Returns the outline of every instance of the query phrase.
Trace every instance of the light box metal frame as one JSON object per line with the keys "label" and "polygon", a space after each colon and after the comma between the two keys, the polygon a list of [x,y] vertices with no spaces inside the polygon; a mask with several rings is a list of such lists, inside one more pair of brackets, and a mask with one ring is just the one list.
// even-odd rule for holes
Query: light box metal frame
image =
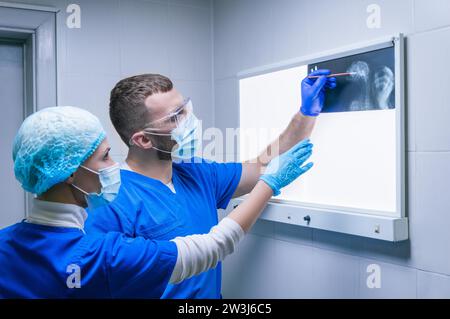
{"label": "light box metal frame", "polygon": [[[407,240],[409,235],[408,228],[408,219],[406,213],[406,161],[405,146],[406,142],[405,119],[405,42],[403,34],[396,35],[320,53],[306,56],[242,71],[237,74],[238,80],[300,66],[308,65],[387,48],[394,47],[395,55],[395,84],[396,142],[396,212],[387,216],[377,211],[307,203],[302,203],[285,200],[271,199],[262,215],[261,219],[319,229],[395,242]],[[233,199],[228,208],[230,210],[240,204],[246,197]]]}

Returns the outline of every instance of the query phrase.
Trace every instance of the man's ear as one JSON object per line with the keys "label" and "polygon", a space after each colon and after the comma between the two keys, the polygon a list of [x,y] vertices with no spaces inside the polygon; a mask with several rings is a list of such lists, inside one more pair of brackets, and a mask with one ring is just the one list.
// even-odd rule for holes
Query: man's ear
{"label": "man's ear", "polygon": [[151,149],[153,146],[151,139],[146,136],[143,132],[134,133],[130,140],[131,143],[130,144],[141,148],[144,149]]}

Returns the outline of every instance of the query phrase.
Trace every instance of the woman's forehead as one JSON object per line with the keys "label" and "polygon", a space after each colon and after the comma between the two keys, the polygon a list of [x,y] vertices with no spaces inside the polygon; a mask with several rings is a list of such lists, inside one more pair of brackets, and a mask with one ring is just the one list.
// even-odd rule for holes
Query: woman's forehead
{"label": "woman's forehead", "polygon": [[95,156],[99,155],[103,156],[110,148],[110,146],[109,142],[107,138],[105,138],[102,142],[97,148],[93,154]]}

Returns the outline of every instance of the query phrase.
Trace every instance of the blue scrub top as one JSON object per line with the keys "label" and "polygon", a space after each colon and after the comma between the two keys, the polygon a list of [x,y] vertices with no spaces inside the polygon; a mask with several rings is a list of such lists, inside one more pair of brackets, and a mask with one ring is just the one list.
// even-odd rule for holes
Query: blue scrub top
{"label": "blue scrub top", "polygon": [[[162,242],[147,240],[143,238],[126,238],[123,234],[115,233],[85,235],[82,231],[75,228],[52,227],[21,222],[0,231],[0,298],[142,298],[160,298],[170,278],[177,259],[177,248],[173,242]],[[76,277],[79,273],[80,288],[76,288]]]}
{"label": "blue scrub top", "polygon": [[[89,212],[89,217],[86,223],[86,232],[100,232],[117,231],[133,237],[138,236],[156,240],[169,240],[179,236],[208,233],[212,227],[218,223],[217,208],[226,208],[240,181],[242,170],[242,163],[218,163],[196,158],[188,163],[173,163],[173,175],[172,180],[176,193],[174,193],[162,182],[128,170],[121,170],[122,184],[117,197],[110,205]],[[221,263],[217,267],[201,274],[186,280],[176,285],[169,285],[161,298],[221,298]]]}

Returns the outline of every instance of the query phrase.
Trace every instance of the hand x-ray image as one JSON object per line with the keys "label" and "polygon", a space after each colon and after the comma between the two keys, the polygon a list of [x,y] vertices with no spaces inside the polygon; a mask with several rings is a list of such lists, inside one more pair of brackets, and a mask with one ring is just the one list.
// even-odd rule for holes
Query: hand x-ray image
{"label": "hand x-ray image", "polygon": [[395,108],[395,88],[394,47],[387,48],[350,56],[310,65],[308,67],[309,71],[317,69],[330,69],[332,73],[350,73],[352,75],[337,77],[337,88],[328,92],[322,112],[342,112],[393,109]]}

